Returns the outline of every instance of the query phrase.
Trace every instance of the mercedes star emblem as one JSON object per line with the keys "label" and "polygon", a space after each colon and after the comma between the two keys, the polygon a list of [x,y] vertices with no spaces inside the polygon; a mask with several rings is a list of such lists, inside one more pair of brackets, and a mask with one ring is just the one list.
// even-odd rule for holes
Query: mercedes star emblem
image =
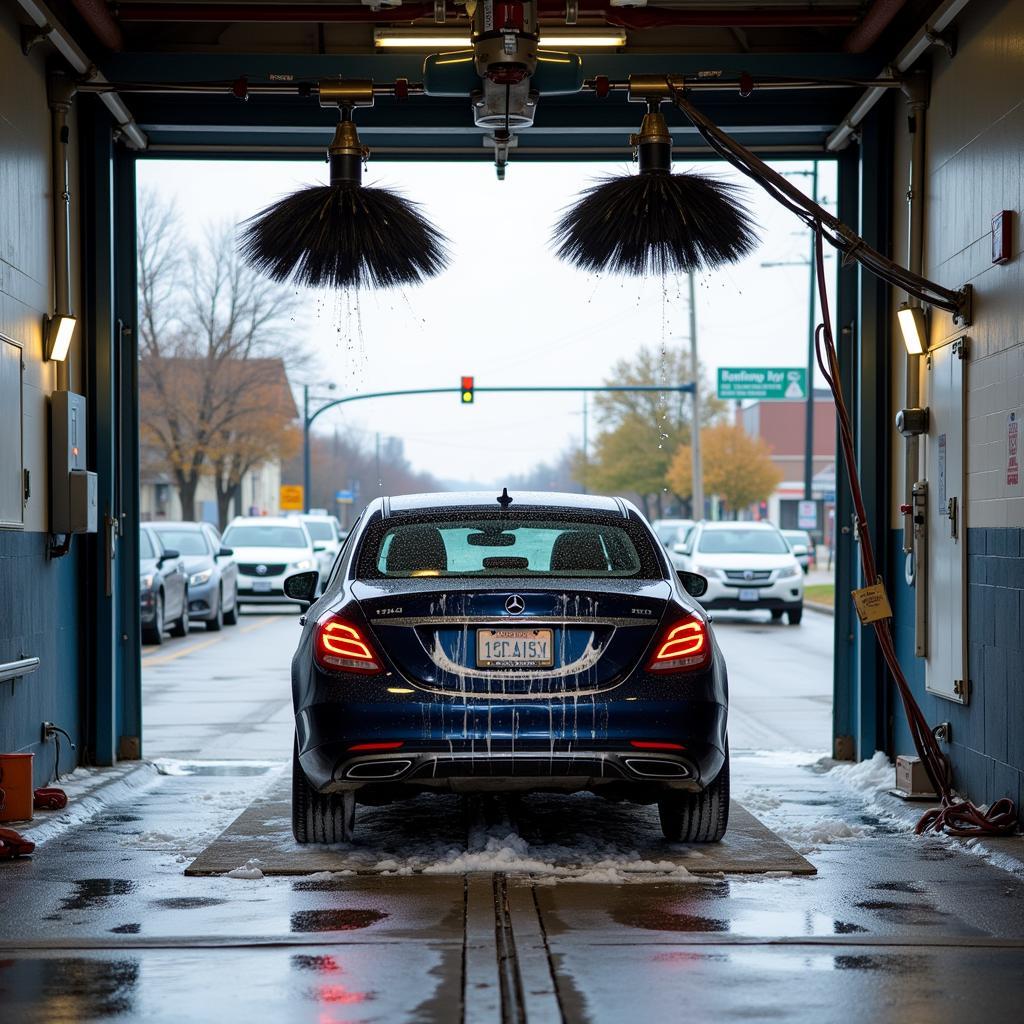
{"label": "mercedes star emblem", "polygon": [[510,614],[516,615],[522,613],[525,608],[525,600],[519,595],[512,595],[505,601],[505,609]]}
{"label": "mercedes star emblem", "polygon": [[256,568],[256,573],[261,576],[265,576],[268,571],[268,567],[264,564],[259,564]]}

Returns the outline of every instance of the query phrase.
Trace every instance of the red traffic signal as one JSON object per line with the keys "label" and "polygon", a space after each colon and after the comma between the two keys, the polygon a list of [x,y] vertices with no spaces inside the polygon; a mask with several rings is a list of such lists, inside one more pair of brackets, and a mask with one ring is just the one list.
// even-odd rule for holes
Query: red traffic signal
{"label": "red traffic signal", "polygon": [[474,376],[461,376],[461,400],[463,404],[470,404],[474,402]]}

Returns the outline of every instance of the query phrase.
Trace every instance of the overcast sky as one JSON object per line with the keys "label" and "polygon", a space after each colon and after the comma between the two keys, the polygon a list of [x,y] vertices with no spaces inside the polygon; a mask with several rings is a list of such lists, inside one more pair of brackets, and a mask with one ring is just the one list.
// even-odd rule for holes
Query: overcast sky
{"label": "overcast sky", "polygon": [[[461,374],[474,375],[477,385],[602,384],[614,362],[645,346],[689,344],[685,281],[588,275],[557,262],[548,241],[558,215],[584,185],[605,174],[629,172],[630,164],[511,163],[505,182],[498,182],[490,163],[411,163],[372,161],[363,181],[395,188],[418,203],[451,240],[454,260],[445,274],[416,288],[342,295],[308,292],[307,314],[295,326],[305,337],[310,362],[293,376],[295,384],[335,382],[339,392],[354,394],[417,387],[458,387]],[[583,399],[578,395],[478,395],[473,406],[461,407],[457,394],[359,401],[323,415],[320,430],[343,424],[371,441],[375,432],[402,438],[412,466],[444,478],[500,485],[506,477],[553,458],[581,437]],[[711,374],[718,366],[801,366],[806,364],[808,280],[807,265],[763,269],[763,262],[807,261],[809,238],[798,221],[742,178],[763,242],[751,259],[698,279],[699,356]],[[139,184],[175,199],[188,231],[196,236],[209,221],[241,220],[301,185],[326,182],[327,166],[319,161],[230,162],[148,160],[139,163]],[[822,163],[818,192],[831,202],[835,194],[834,164]],[[721,165],[705,164],[700,168],[730,179],[741,177]],[[778,165],[789,172],[810,169],[806,161]],[[810,176],[793,176],[794,183],[809,189]]]}

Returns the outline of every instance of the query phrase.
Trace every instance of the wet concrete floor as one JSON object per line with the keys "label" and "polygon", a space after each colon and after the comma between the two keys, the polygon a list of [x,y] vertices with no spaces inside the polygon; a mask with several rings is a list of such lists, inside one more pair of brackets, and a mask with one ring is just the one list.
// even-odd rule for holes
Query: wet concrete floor
{"label": "wet concrete floor", "polygon": [[[578,857],[603,822],[601,805],[588,808],[578,833],[567,837],[564,814],[548,835],[509,836],[500,820],[467,829],[459,800],[440,799],[435,814],[449,821],[451,849],[417,871],[388,856],[355,873],[325,872],[299,877],[186,877],[183,869],[280,776],[284,760],[279,744],[288,696],[284,674],[275,681],[266,666],[286,661],[295,622],[244,617],[249,633],[226,631],[217,643],[187,652],[203,634],[177,641],[183,656],[147,666],[167,744],[180,743],[182,757],[165,759],[152,785],[43,846],[31,860],[0,866],[0,1020],[24,1022],[137,1021],[441,1022],[740,1021],[982,1021],[1019,1019],[1024,995],[1024,881],[945,839],[914,837],[880,802],[813,766],[817,754],[746,749],[733,755],[737,797],[817,866],[817,876],[689,876],[657,869],[626,880],[615,864],[569,880],[531,856],[540,841]],[[395,840],[416,841],[416,815],[393,814]],[[727,635],[734,646],[764,642],[752,635],[739,623]],[[214,757],[219,715],[233,755]],[[621,837],[623,809],[609,806],[607,830]],[[478,856],[490,869],[465,871],[458,850]],[[187,701],[203,703],[210,713],[202,719]],[[622,856],[629,857],[628,840],[617,838]]]}

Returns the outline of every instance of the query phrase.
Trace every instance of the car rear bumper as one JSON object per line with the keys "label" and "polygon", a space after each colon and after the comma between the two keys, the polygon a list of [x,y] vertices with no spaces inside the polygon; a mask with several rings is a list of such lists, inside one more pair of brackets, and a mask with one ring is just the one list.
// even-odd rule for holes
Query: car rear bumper
{"label": "car rear bumper", "polygon": [[[715,702],[682,700],[621,701],[580,699],[502,703],[410,700],[377,704],[331,703],[312,705],[295,716],[302,768],[314,787],[325,792],[368,787],[404,787],[466,791],[560,789],[564,790],[641,788],[653,793],[666,788],[700,790],[715,779],[724,761],[727,708]],[[401,744],[392,750],[352,749],[369,743]]]}

